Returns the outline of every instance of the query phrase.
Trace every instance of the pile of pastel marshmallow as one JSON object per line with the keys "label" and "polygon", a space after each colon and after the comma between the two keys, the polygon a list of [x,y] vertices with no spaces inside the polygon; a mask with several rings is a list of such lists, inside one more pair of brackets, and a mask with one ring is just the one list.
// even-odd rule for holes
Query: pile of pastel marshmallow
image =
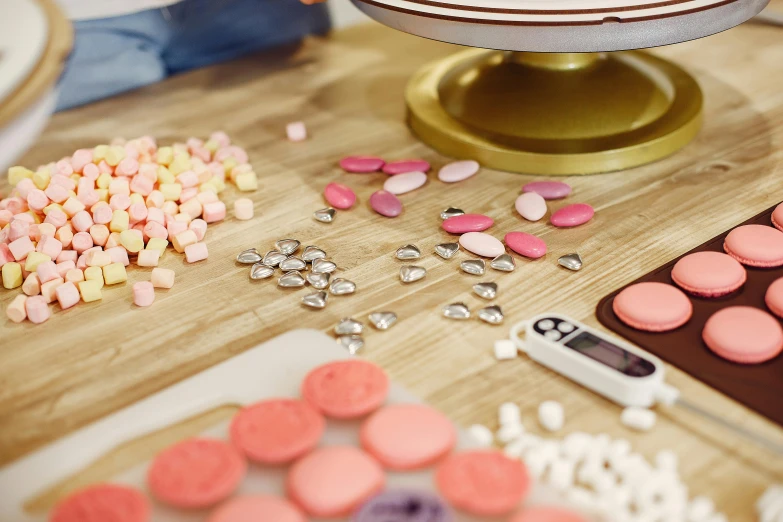
{"label": "pile of pastel marshmallow", "polygon": [[[10,290],[22,287],[22,293],[11,302],[6,311],[11,321],[41,323],[50,317],[49,303],[57,302],[63,310],[82,302],[101,300],[103,286],[127,281],[126,267],[134,261],[137,266],[153,268],[149,279],[133,285],[134,304],[148,307],[154,300],[154,288],[172,288],[174,271],[156,267],[169,244],[190,263],[206,259],[209,253],[204,239],[208,225],[226,218],[226,207],[219,197],[229,179],[243,192],[257,189],[257,178],[243,149],[233,145],[225,132],[214,132],[207,141],[191,137],[187,142],[159,147],[152,137],[144,137],[128,141],[118,138],[110,144],[75,151],[73,155],[33,170],[18,166],[9,169],[8,178],[12,191],[8,197],[0,200],[0,266],[3,287]],[[250,210],[243,207],[243,220],[252,215],[252,201]],[[237,200],[244,205],[250,200]]]}

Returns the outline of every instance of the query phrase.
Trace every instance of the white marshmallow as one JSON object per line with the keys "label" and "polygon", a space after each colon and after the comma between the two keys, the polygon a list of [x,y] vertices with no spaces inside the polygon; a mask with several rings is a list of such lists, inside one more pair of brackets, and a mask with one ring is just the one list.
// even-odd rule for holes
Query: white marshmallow
{"label": "white marshmallow", "polygon": [[468,432],[475,442],[479,447],[488,447],[492,446],[493,441],[494,437],[490,429],[485,426],[478,424],[474,424],[468,428]]}
{"label": "white marshmallow", "polygon": [[655,460],[657,468],[662,470],[675,471],[678,469],[678,459],[677,454],[670,450],[660,450],[656,455]]}
{"label": "white marshmallow", "polygon": [[513,341],[506,339],[503,339],[494,341],[494,354],[497,360],[507,360],[516,358],[518,355],[518,349],[516,345]]}
{"label": "white marshmallow", "polygon": [[768,488],[756,502],[756,509],[759,514],[777,501],[783,499],[783,485],[773,485]]}
{"label": "white marshmallow", "polygon": [[698,496],[691,499],[688,505],[687,512],[688,520],[691,522],[706,522],[709,517],[714,513],[714,504],[712,500],[704,496]]}
{"label": "white marshmallow", "polygon": [[542,426],[549,431],[552,432],[562,429],[564,422],[564,413],[563,406],[559,402],[550,400],[551,401],[545,401],[540,404],[538,410],[539,421]]}
{"label": "white marshmallow", "polygon": [[529,473],[536,479],[540,479],[546,472],[551,462],[546,456],[541,453],[534,451],[529,451],[525,453],[524,462]]}
{"label": "white marshmallow", "polygon": [[559,490],[565,490],[571,487],[574,482],[574,463],[568,460],[562,459],[555,459],[551,465],[549,473],[549,483],[555,488]]}
{"label": "white marshmallow", "polygon": [[652,410],[636,407],[629,407],[624,409],[621,415],[621,422],[628,427],[640,431],[648,431],[655,425],[656,419],[656,414]]}
{"label": "white marshmallow", "polygon": [[524,433],[524,428],[521,423],[505,424],[496,432],[496,438],[500,443],[506,444],[519,437]]}
{"label": "white marshmallow", "polygon": [[563,456],[575,462],[579,462],[583,458],[594,438],[588,434],[581,432],[574,432],[565,437],[561,448]]}
{"label": "white marshmallow", "polygon": [[515,403],[507,402],[502,404],[501,404],[498,410],[499,423],[503,426],[509,424],[514,424],[521,423],[521,415],[520,408]]}
{"label": "white marshmallow", "polygon": [[582,487],[573,487],[566,492],[566,499],[577,508],[587,511],[592,511],[595,509],[597,502],[597,496],[591,491]]}
{"label": "white marshmallow", "polygon": [[606,450],[606,459],[611,466],[616,462],[620,461],[630,454],[631,449],[631,445],[629,441],[624,439],[616,439],[609,443]]}
{"label": "white marshmallow", "polygon": [[304,141],[307,137],[307,131],[304,122],[299,121],[287,124],[286,129],[286,133],[289,141],[296,142]]}

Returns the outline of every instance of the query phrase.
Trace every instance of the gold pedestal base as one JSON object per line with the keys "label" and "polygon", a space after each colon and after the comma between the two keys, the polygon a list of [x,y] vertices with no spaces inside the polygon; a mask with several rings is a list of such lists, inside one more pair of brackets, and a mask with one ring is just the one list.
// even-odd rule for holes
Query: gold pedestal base
{"label": "gold pedestal base", "polygon": [[406,89],[409,125],[424,142],[446,155],[477,160],[486,167],[515,172],[555,175],[591,174],[626,169],[654,161],[674,153],[692,140],[700,128],[703,96],[695,79],[674,64],[642,52],[551,54],[502,52],[473,49],[459,53],[425,66],[412,77]]}

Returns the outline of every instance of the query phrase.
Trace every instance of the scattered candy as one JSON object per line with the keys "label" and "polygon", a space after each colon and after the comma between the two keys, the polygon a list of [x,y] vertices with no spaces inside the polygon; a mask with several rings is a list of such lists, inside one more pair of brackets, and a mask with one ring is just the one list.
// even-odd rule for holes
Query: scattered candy
{"label": "scattered candy", "polygon": [[13,323],[21,323],[27,318],[26,303],[28,296],[23,294],[19,294],[13,299],[6,309],[6,315]]}
{"label": "scattered candy", "polygon": [[473,438],[478,447],[484,448],[492,446],[494,438],[491,430],[485,426],[478,424],[474,424],[469,427],[468,430],[469,435]]}
{"label": "scattered candy", "polygon": [[566,206],[554,212],[550,218],[552,225],[559,227],[573,227],[581,225],[591,220],[594,215],[594,209],[589,205],[581,203],[577,203]]}
{"label": "scattered candy", "polygon": [[561,199],[566,197],[571,194],[572,189],[568,184],[557,181],[540,181],[536,182],[531,182],[523,186],[522,189],[525,193],[533,192],[538,194],[547,200]]}
{"label": "scattered candy", "polygon": [[583,265],[583,262],[580,255],[576,253],[561,256],[558,260],[558,264],[563,267],[573,271],[577,271],[581,269]]}
{"label": "scattered candy", "polygon": [[236,259],[238,263],[245,264],[253,264],[258,263],[262,261],[262,257],[256,248],[252,248],[243,251],[238,255]]}
{"label": "scattered candy", "polygon": [[469,308],[462,301],[457,303],[453,303],[445,306],[442,311],[444,317],[451,319],[462,320],[466,320],[470,318],[471,314]]}
{"label": "scattered candy", "polygon": [[333,295],[346,295],[353,294],[356,290],[356,284],[353,282],[346,279],[340,278],[336,278],[332,280],[329,286],[329,292]]}
{"label": "scattered candy", "polygon": [[336,265],[334,262],[324,259],[315,259],[312,263],[311,268],[312,272],[320,274],[327,273],[333,273],[336,269]]}
{"label": "scattered candy", "polygon": [[227,501],[210,514],[206,522],[239,522],[243,521],[266,522],[306,522],[305,518],[296,506],[284,499],[271,496],[259,495],[235,497]]}
{"label": "scattered candy", "polygon": [[307,131],[304,122],[299,121],[286,124],[286,134],[289,141],[294,142],[299,142],[303,141],[307,139]]}
{"label": "scattered candy", "polygon": [[504,241],[509,248],[518,254],[532,259],[536,259],[541,257],[546,254],[547,248],[543,240],[531,234],[520,232],[510,232],[504,237]]}
{"label": "scattered candy", "polygon": [[291,271],[300,271],[306,269],[307,263],[303,260],[297,257],[291,256],[282,261],[279,265],[280,269],[286,272]]}
{"label": "scattered candy", "polygon": [[398,217],[402,212],[402,203],[394,194],[386,190],[380,190],[373,193],[370,197],[370,205],[373,210],[379,214],[386,217]]}
{"label": "scattered candy", "polygon": [[[389,392],[389,380],[385,372],[375,364],[361,360],[345,360],[325,364],[314,369],[307,374],[302,385],[301,394],[305,400],[329,418],[346,420],[360,418],[376,410],[385,402]],[[354,393],[358,389],[363,393]]]}
{"label": "scattered candy", "polygon": [[434,252],[438,255],[444,259],[449,259],[455,255],[459,250],[459,243],[445,243],[436,245]]}
{"label": "scattered candy", "polygon": [[99,484],[78,491],[70,495],[60,502],[53,510],[49,518],[49,522],[149,522],[151,518],[151,508],[148,500],[142,492],[127,486],[108,484]]}
{"label": "scattered candy", "polygon": [[[308,307],[318,309],[322,309],[326,306],[328,298],[328,294],[323,291],[318,291],[307,295],[302,298],[302,304]],[[286,285],[280,284],[281,287]],[[302,284],[297,286],[303,286]]]}
{"label": "scattered candy", "polygon": [[339,161],[340,166],[344,171],[352,173],[368,173],[380,171],[386,163],[382,158],[371,156],[350,156],[342,159]]}
{"label": "scattered candy", "polygon": [[392,312],[374,312],[369,315],[368,319],[375,328],[379,330],[386,330],[392,326],[397,320],[396,314]]}
{"label": "scattered candy", "polygon": [[311,263],[317,259],[322,259],[326,258],[326,253],[318,247],[312,246],[307,246],[302,254],[302,259],[307,263]]}
{"label": "scattered candy", "polygon": [[517,352],[517,348],[514,342],[507,339],[503,339],[499,340],[496,340],[494,344],[494,354],[497,360],[507,360],[516,358],[518,354]]}
{"label": "scattered candy", "polygon": [[363,338],[359,335],[344,335],[337,338],[339,342],[351,355],[355,355],[357,353],[363,348],[364,344]]}
{"label": "scattered candy", "polygon": [[477,214],[464,214],[451,217],[443,221],[441,226],[446,231],[453,234],[462,234],[470,232],[480,232],[488,229],[494,224],[494,220],[488,216]]}
{"label": "scattered candy", "polygon": [[409,265],[407,266],[402,266],[400,269],[400,278],[403,283],[409,283],[417,281],[423,279],[426,275],[426,270],[424,267]]}
{"label": "scattered candy", "polygon": [[423,491],[411,490],[387,490],[366,502],[353,517],[353,522],[452,522],[453,518],[449,509],[443,501],[435,495]]}
{"label": "scattered candy", "polygon": [[348,335],[361,334],[365,326],[362,323],[351,318],[344,318],[337,325],[334,330],[337,335]]}
{"label": "scattered candy", "polygon": [[140,307],[145,307],[149,306],[154,302],[155,296],[153,283],[148,281],[142,281],[134,284],[132,289],[134,304]]}
{"label": "scattered candy", "polygon": [[493,259],[490,263],[490,267],[496,270],[506,272],[512,272],[516,267],[514,258],[507,254],[503,253]]}
{"label": "scattered candy", "polygon": [[386,163],[383,167],[383,172],[390,175],[397,175],[407,173],[416,172],[427,173],[430,169],[430,164],[424,160],[412,159],[414,160],[402,160]]}
{"label": "scattered candy", "polygon": [[325,288],[328,286],[330,278],[330,273],[323,273],[307,272],[306,280],[312,287],[320,290]]}
{"label": "scattered candy", "polygon": [[235,201],[234,206],[234,213],[236,218],[240,220],[251,220],[254,216],[254,205],[251,199],[245,198],[240,198]]}
{"label": "scattered candy", "polygon": [[268,266],[261,263],[256,263],[251,267],[250,276],[251,280],[256,280],[265,279],[271,277],[275,272],[274,268]]}
{"label": "scattered candy", "polygon": [[460,246],[477,255],[488,257],[496,257],[504,253],[505,249],[504,245],[498,240],[488,234],[480,232],[468,232],[460,236],[459,241]]}
{"label": "scattered candy", "polygon": [[473,290],[475,294],[484,299],[491,300],[495,298],[497,294],[498,285],[493,282],[487,282],[485,283],[478,283],[473,286]]}
{"label": "scattered candy", "polygon": [[440,215],[441,221],[452,217],[463,215],[466,213],[462,210],[454,207],[449,207],[441,211]]}
{"label": "scattered candy", "polygon": [[281,262],[287,258],[287,255],[275,250],[265,253],[262,263],[270,267],[277,267]]}
{"label": "scattered candy", "polygon": [[562,404],[556,401],[550,400],[541,403],[538,408],[538,416],[540,424],[547,430],[551,432],[559,431],[563,427],[564,421],[564,410]]}
{"label": "scattered candy", "polygon": [[515,204],[515,208],[520,215],[527,220],[535,222],[541,219],[547,213],[547,207],[545,199],[539,194],[535,192],[525,192],[516,199]]}
{"label": "scattered candy", "polygon": [[463,160],[450,163],[442,167],[438,174],[438,179],[444,182],[451,183],[462,181],[471,177],[477,173],[480,167],[477,161],[470,160]]}
{"label": "scattered candy", "polygon": [[427,181],[427,176],[424,172],[416,171],[414,172],[408,172],[401,174],[395,175],[387,179],[383,186],[384,190],[394,195],[398,195],[407,193],[417,189],[424,185]]}
{"label": "scattered candy", "polygon": [[635,407],[629,407],[624,409],[621,415],[621,422],[626,426],[638,431],[648,431],[655,425],[656,419],[656,415],[654,411],[643,408]]}
{"label": "scattered candy", "polygon": [[154,268],[151,273],[151,282],[155,288],[161,288],[168,289],[172,288],[174,283],[175,275],[174,271],[172,270],[161,268]]}
{"label": "scattered candy", "polygon": [[406,260],[417,259],[421,257],[421,253],[417,246],[410,244],[408,244],[397,249],[395,253],[395,258],[402,260]]}
{"label": "scattered candy", "polygon": [[460,266],[461,270],[469,274],[479,276],[484,274],[486,269],[486,264],[484,260],[478,259],[473,259],[471,260],[461,261]]}
{"label": "scattered candy", "polygon": [[336,213],[333,208],[328,208],[324,209],[318,210],[314,212],[313,217],[318,221],[324,223],[331,223],[334,219]]}
{"label": "scattered candy", "polygon": [[[302,275],[297,271],[291,271],[293,272],[288,272],[279,278],[278,282],[278,286],[285,288],[295,288],[304,286],[306,281]],[[325,299],[324,302],[325,305]]]}
{"label": "scattered candy", "polygon": [[332,207],[343,210],[351,208],[356,203],[356,195],[351,188],[341,184],[332,182],[327,185],[324,190],[324,196],[326,200]]}
{"label": "scattered candy", "polygon": [[487,323],[494,325],[498,325],[502,323],[504,319],[504,316],[501,309],[499,305],[493,305],[480,309],[477,313],[478,318]]}

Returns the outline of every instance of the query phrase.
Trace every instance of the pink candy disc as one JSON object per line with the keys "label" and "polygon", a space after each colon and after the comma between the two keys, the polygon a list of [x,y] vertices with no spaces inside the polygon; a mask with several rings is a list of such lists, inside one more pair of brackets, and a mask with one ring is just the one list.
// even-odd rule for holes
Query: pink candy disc
{"label": "pink candy disc", "polygon": [[471,177],[477,173],[480,167],[479,163],[473,160],[464,160],[450,163],[442,167],[438,174],[438,179],[444,182],[451,183],[462,181]]}
{"label": "pink candy disc", "polygon": [[395,175],[413,172],[420,172],[427,173],[430,169],[430,163],[424,160],[413,159],[411,160],[400,160],[388,163],[383,166],[383,172],[390,175]]}
{"label": "pink candy disc", "polygon": [[371,156],[350,156],[342,159],[339,161],[340,166],[344,171],[352,173],[368,173],[380,171],[386,163],[382,158]]}
{"label": "pink candy disc", "polygon": [[327,185],[324,190],[324,196],[327,202],[333,207],[339,209],[348,209],[352,207],[356,201],[356,195],[353,190],[346,186],[341,184],[332,182]]}
{"label": "pink candy disc", "polygon": [[537,259],[545,255],[547,251],[547,246],[543,240],[534,235],[522,232],[511,232],[505,235],[504,241],[509,248],[518,254],[533,259]]}
{"label": "pink candy disc", "polygon": [[286,500],[271,496],[255,495],[257,496],[245,496],[234,498],[223,504],[208,517],[207,522],[306,522],[304,515],[292,504]]}
{"label": "pink candy disc", "polygon": [[494,224],[494,220],[488,216],[477,214],[465,214],[463,215],[455,216],[447,219],[442,222],[442,228],[446,231],[453,234],[461,234],[469,232],[480,232],[488,229]]}
{"label": "pink candy disc", "polygon": [[380,190],[375,192],[371,195],[369,200],[371,208],[380,215],[387,217],[398,217],[402,212],[403,207],[401,201],[392,193],[384,190]]}
{"label": "pink candy disc", "polygon": [[566,197],[571,194],[572,189],[569,184],[557,181],[538,181],[525,184],[522,188],[523,192],[533,192],[537,193],[547,200],[561,199]]}
{"label": "pink candy disc", "polygon": [[397,195],[407,193],[417,189],[424,185],[427,181],[427,176],[424,172],[418,171],[413,171],[395,175],[387,179],[382,188],[387,191]]}
{"label": "pink candy disc", "polygon": [[79,491],[66,498],[55,507],[49,518],[49,522],[147,522],[151,520],[149,503],[145,496],[139,491],[130,487],[110,484],[99,484]]}
{"label": "pink candy disc", "polygon": [[477,255],[485,257],[497,257],[505,252],[505,248],[502,242],[486,233],[480,232],[468,232],[460,236],[459,243],[465,249]]}
{"label": "pink candy disc", "polygon": [[577,203],[562,208],[553,213],[550,220],[553,225],[557,227],[573,227],[581,225],[591,220],[594,215],[594,209],[589,205],[581,203]]}

